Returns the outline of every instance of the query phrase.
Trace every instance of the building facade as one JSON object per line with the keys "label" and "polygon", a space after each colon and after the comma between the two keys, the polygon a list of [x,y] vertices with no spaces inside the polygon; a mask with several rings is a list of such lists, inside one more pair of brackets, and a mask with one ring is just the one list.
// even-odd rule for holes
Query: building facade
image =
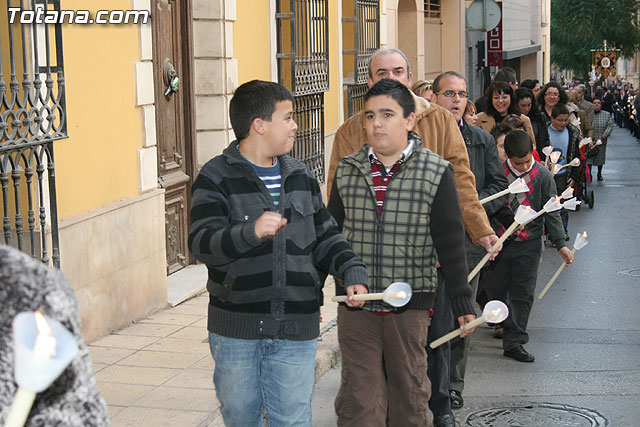
{"label": "building facade", "polygon": [[[459,70],[477,81],[476,40],[466,31],[465,12],[470,3],[462,0],[110,0],[9,0],[8,5],[29,12],[43,7],[48,10],[87,11],[94,18],[99,10],[148,12],[152,19],[145,23],[83,24],[41,25],[10,23],[6,8],[0,11],[0,96],[0,174],[4,243],[16,246],[64,272],[75,288],[86,339],[96,338],[167,305],[167,278],[196,262],[188,251],[190,188],[199,169],[235,139],[228,117],[228,103],[238,85],[253,79],[280,81],[294,92],[298,137],[293,154],[307,163],[323,186],[334,134],[347,117],[362,108],[369,56],[379,47],[398,47],[407,53],[415,79],[432,78],[444,70]],[[518,22],[505,25],[505,61],[517,61],[520,79],[544,75],[544,32],[539,20],[547,0],[504,1],[505,19]]]}
{"label": "building facade", "polygon": [[3,182],[4,242],[17,247],[51,265],[61,268],[75,288],[87,337],[95,337],[128,323],[166,304],[166,286],[164,218],[164,192],[158,185],[150,27],[146,25],[34,24],[9,22],[8,9],[12,7],[27,15],[41,8],[53,11],[88,11],[93,17],[99,9],[123,10],[140,9],[150,10],[149,1],[116,0],[108,2],[72,0],[50,1],[9,1],[0,13],[2,72],[0,76],[2,144],[0,178]]}
{"label": "building facade", "polygon": [[[507,66],[516,70],[517,76],[520,81],[527,79],[535,79],[545,82],[550,80],[550,6],[551,0],[505,0],[500,2],[502,13],[502,66]],[[467,29],[466,34],[466,68],[465,72],[470,86],[469,90],[473,97],[479,96],[489,83],[492,77],[499,68],[498,66],[488,67],[486,51],[488,47],[486,33]],[[467,5],[473,2],[466,1]]]}

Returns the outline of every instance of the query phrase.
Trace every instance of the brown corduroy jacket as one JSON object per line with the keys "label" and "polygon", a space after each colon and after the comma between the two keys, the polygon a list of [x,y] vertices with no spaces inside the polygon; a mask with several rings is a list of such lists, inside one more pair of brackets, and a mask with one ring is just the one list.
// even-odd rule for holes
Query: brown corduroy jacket
{"label": "brown corduroy jacket", "polygon": [[[474,177],[470,169],[467,151],[458,125],[450,112],[439,106],[428,102],[423,98],[414,95],[416,118],[416,123],[413,129],[423,140],[423,145],[452,164],[465,228],[466,231],[474,242],[484,236],[495,234],[489,223],[487,216],[478,198]],[[341,159],[359,150],[364,144],[366,140],[366,134],[364,128],[364,112],[360,111],[349,119],[338,129],[333,144],[328,174],[327,185],[328,191],[331,191],[332,185],[336,170]]]}

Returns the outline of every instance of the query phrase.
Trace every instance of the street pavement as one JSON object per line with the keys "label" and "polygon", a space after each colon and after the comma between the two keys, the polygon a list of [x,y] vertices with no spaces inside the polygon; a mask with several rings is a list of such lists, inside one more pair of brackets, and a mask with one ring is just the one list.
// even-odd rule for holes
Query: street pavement
{"label": "street pavement", "polygon": [[[640,425],[640,319],[638,308],[640,297],[640,247],[638,240],[640,225],[637,213],[640,209],[640,144],[625,130],[616,128],[609,142],[603,182],[594,182],[595,206],[571,214],[569,227],[572,240],[577,232],[587,231],[589,244],[577,254],[573,265],[563,272],[544,298],[535,301],[529,324],[530,343],[525,347],[537,357],[535,363],[524,364],[502,357],[501,341],[493,338],[491,329],[482,326],[473,334],[464,395],[466,407],[455,412],[458,423],[467,426],[635,426]],[[172,308],[161,311],[89,344],[100,391],[108,404],[109,416],[113,426],[185,426],[210,427],[223,425],[212,382],[213,362],[207,345],[206,312],[208,297],[205,293]],[[313,401],[313,427],[336,426],[333,404],[340,382],[339,361],[335,323],[336,305],[328,301],[335,288],[331,285],[325,287],[326,295],[316,367],[317,379]],[[540,266],[537,295],[561,263],[556,251],[547,245]]]}
{"label": "street pavement", "polygon": [[[569,228],[572,244],[577,232],[588,231],[588,245],[578,252],[573,265],[563,272],[541,301],[537,296],[562,262],[556,250],[546,244],[540,265],[536,295],[528,328],[531,340],[525,348],[536,356],[536,362],[528,364],[502,357],[501,340],[493,338],[491,329],[480,326],[473,335],[463,395],[466,406],[454,412],[459,425],[470,426],[611,426],[630,427],[640,425],[640,242],[640,221],[637,216],[640,209],[640,144],[624,129],[616,128],[610,139],[602,182],[594,181],[595,205],[570,214]],[[314,400],[314,427],[336,426],[333,403],[340,381],[339,369],[332,369],[317,382]]]}

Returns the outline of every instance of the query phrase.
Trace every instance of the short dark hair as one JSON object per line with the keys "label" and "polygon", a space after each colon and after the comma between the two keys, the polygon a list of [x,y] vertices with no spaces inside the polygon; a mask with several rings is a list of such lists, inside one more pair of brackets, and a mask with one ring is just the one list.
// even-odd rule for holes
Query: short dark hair
{"label": "short dark hair", "polygon": [[533,90],[535,87],[539,82],[539,80],[535,79],[526,79],[520,83],[520,87],[525,88],[529,88],[527,89]]}
{"label": "short dark hair", "polygon": [[546,83],[540,91],[537,98],[538,104],[542,109],[545,105],[545,99],[544,97],[548,89],[552,87],[557,89],[559,93],[559,103],[566,104],[568,100],[568,97],[565,91],[561,85],[554,81],[549,81],[551,82]]}
{"label": "short dark hair", "polygon": [[513,130],[506,134],[504,145],[504,149],[508,158],[512,158],[515,157],[520,158],[524,157],[528,154],[533,152],[533,143],[530,136],[525,131],[519,130]]}
{"label": "short dark hair", "polygon": [[408,117],[411,113],[415,111],[415,103],[411,91],[401,83],[397,81],[385,78],[379,81],[374,85],[365,93],[364,98],[365,104],[371,97],[378,96],[388,96],[395,100],[403,109],[403,117]]}
{"label": "short dark hair", "polygon": [[552,110],[551,115],[553,118],[557,118],[560,115],[565,114],[569,115],[569,111],[566,105],[562,103],[559,103],[554,106]]}
{"label": "short dark hair", "polygon": [[507,134],[514,129],[511,126],[506,123],[500,122],[493,126],[493,127],[490,132],[496,142],[500,136]]}
{"label": "short dark hair", "polygon": [[503,123],[505,123],[515,130],[515,129],[524,128],[524,121],[521,119],[519,114],[508,114],[503,121]]}
{"label": "short dark hair", "polygon": [[487,107],[486,112],[493,117],[497,121],[501,121],[503,117],[502,114],[498,113],[493,104],[492,98],[494,93],[498,93],[499,94],[503,93],[509,95],[510,99],[510,104],[506,113],[507,114],[518,114],[518,112],[515,104],[515,100],[512,88],[510,87],[508,83],[501,81],[494,81],[489,87],[487,91]]}
{"label": "short dark hair", "polygon": [[516,104],[520,102],[520,100],[525,99],[531,99],[532,104],[528,116],[538,113],[538,106],[534,95],[531,89],[525,87],[523,88],[518,88],[515,92],[515,96]]}
{"label": "short dark hair", "polygon": [[294,99],[290,91],[283,85],[273,82],[257,80],[253,80],[239,86],[236,90],[230,102],[229,110],[230,121],[237,140],[241,141],[247,138],[253,121],[257,118],[267,121],[271,121],[277,102],[290,101],[293,103]]}
{"label": "short dark hair", "polygon": [[442,73],[435,78],[433,82],[432,89],[435,94],[436,94],[441,91],[440,90],[440,82],[442,78],[449,77],[455,77],[464,80],[466,85],[466,78],[461,73],[454,71],[447,71]]}
{"label": "short dark hair", "polygon": [[517,83],[517,79],[516,72],[513,68],[509,67],[504,67],[497,71],[494,77],[493,82],[500,82],[498,81],[509,83]]}

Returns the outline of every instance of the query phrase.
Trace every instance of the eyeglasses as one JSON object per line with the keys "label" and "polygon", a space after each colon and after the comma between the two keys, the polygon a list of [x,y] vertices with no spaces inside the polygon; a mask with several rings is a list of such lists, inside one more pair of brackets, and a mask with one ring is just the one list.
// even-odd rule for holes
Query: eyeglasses
{"label": "eyeglasses", "polygon": [[546,92],[544,96],[547,97],[556,98],[554,97],[559,97],[559,94],[557,93]]}
{"label": "eyeglasses", "polygon": [[438,91],[437,95],[442,95],[445,97],[449,98],[453,98],[457,95],[461,98],[467,98],[470,96],[469,95],[466,91],[462,91],[458,92],[451,90],[447,90],[439,92]]}

